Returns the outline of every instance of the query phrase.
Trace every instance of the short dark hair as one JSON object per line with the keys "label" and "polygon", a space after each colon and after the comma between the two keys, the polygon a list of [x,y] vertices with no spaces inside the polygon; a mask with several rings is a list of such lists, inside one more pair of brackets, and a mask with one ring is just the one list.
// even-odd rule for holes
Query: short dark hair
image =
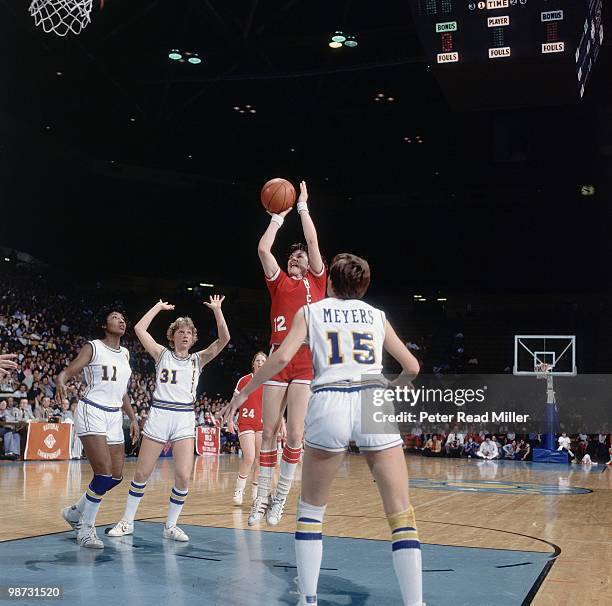
{"label": "short dark hair", "polygon": [[289,259],[294,252],[299,251],[304,251],[308,256],[308,246],[303,243],[299,242],[293,244],[288,248],[287,255],[287,259]]}
{"label": "short dark hair", "polygon": [[96,335],[97,338],[105,338],[105,332],[103,327],[106,323],[108,317],[113,313],[118,313],[122,315],[127,324],[126,314],[121,305],[114,304],[116,305],[106,305],[99,309],[94,318],[94,325],[92,328],[92,333]]}
{"label": "short dark hair", "polygon": [[329,271],[332,287],[337,298],[344,299],[361,299],[364,295],[368,288],[370,283],[370,268],[367,261],[355,255],[348,253],[342,253],[335,256],[332,261]]}

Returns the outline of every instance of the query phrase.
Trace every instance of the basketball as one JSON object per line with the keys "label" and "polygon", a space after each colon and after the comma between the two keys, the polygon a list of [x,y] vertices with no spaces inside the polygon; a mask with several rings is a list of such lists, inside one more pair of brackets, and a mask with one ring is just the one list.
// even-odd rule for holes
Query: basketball
{"label": "basketball", "polygon": [[261,201],[265,209],[272,213],[279,213],[284,211],[293,206],[296,200],[296,191],[292,184],[287,180],[280,178],[274,178],[265,183],[261,191]]}

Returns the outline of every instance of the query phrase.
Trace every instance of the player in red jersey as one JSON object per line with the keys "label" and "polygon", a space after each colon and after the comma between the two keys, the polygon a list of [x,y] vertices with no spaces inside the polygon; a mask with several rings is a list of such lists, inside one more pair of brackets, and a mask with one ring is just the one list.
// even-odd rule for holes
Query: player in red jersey
{"label": "player in red jersey", "polygon": [[[263,425],[262,412],[262,404],[263,386],[260,386],[238,410],[238,434],[243,456],[239,469],[239,474],[236,482],[233,501],[237,505],[242,505],[245,484],[254,462],[258,460],[261,445]],[[264,364],[267,358],[266,354],[260,351],[256,353],[252,361],[252,372],[240,378],[233,393],[238,395],[250,381],[259,368]],[[259,469],[257,464],[254,469],[253,478],[253,501],[256,497],[257,483]]]}
{"label": "player in red jersey", "polygon": [[[285,503],[301,453],[305,417],[313,374],[311,355],[308,345],[304,343],[284,370],[265,383],[263,395],[263,430],[260,460],[258,493],[253,505],[248,524],[252,525],[262,520],[267,511],[267,522],[274,526],[280,521]],[[297,206],[306,243],[292,245],[287,264],[287,272],[283,271],[271,251],[277,233],[291,209],[279,214],[273,214],[269,225],[259,242],[258,250],[271,298],[271,352],[278,348],[289,331],[294,314],[305,304],[311,304],[326,297],[326,271],[319,248],[316,230],[307,206],[308,195],[306,183],[302,180]],[[281,462],[280,475],[274,496],[269,500],[272,477],[277,460],[276,452],[276,437],[287,406],[287,436]]]}

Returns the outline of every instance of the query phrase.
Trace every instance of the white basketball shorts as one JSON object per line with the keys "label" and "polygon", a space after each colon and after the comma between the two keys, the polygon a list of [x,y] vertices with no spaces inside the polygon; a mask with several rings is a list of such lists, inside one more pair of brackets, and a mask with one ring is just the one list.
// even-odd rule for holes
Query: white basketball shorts
{"label": "white basketball shorts", "polygon": [[305,422],[305,443],[312,448],[334,452],[343,452],[348,446],[350,441],[354,441],[360,450],[367,451],[382,450],[404,444],[399,433],[391,434],[366,434],[361,431],[361,391],[341,391],[323,390],[312,394],[309,401]]}
{"label": "white basketball shorts", "polygon": [[167,410],[151,406],[149,415],[143,429],[143,435],[152,440],[160,443],[173,442],[190,438],[195,438],[195,432],[196,422],[194,410],[186,411]]}
{"label": "white basketball shorts", "polygon": [[124,444],[123,423],[123,414],[121,409],[113,409],[109,407],[103,407],[89,401],[80,400],[77,405],[74,425],[76,433],[79,437],[91,435],[98,435],[105,436],[107,444],[112,445]]}

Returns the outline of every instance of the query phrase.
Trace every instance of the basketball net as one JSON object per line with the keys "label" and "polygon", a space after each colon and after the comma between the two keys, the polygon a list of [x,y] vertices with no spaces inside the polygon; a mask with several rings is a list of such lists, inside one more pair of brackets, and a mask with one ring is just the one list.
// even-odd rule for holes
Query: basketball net
{"label": "basketball net", "polygon": [[536,363],[535,368],[536,374],[537,372],[536,379],[545,379],[549,376],[552,371],[552,365],[545,363]]}
{"label": "basketball net", "polygon": [[[59,36],[65,36],[70,32],[76,35],[80,34],[85,27],[91,22],[90,16],[92,8],[93,0],[32,0],[29,9],[30,15],[34,17],[36,27],[40,25],[45,33],[54,33]],[[104,0],[101,0],[101,7],[103,7]]]}

